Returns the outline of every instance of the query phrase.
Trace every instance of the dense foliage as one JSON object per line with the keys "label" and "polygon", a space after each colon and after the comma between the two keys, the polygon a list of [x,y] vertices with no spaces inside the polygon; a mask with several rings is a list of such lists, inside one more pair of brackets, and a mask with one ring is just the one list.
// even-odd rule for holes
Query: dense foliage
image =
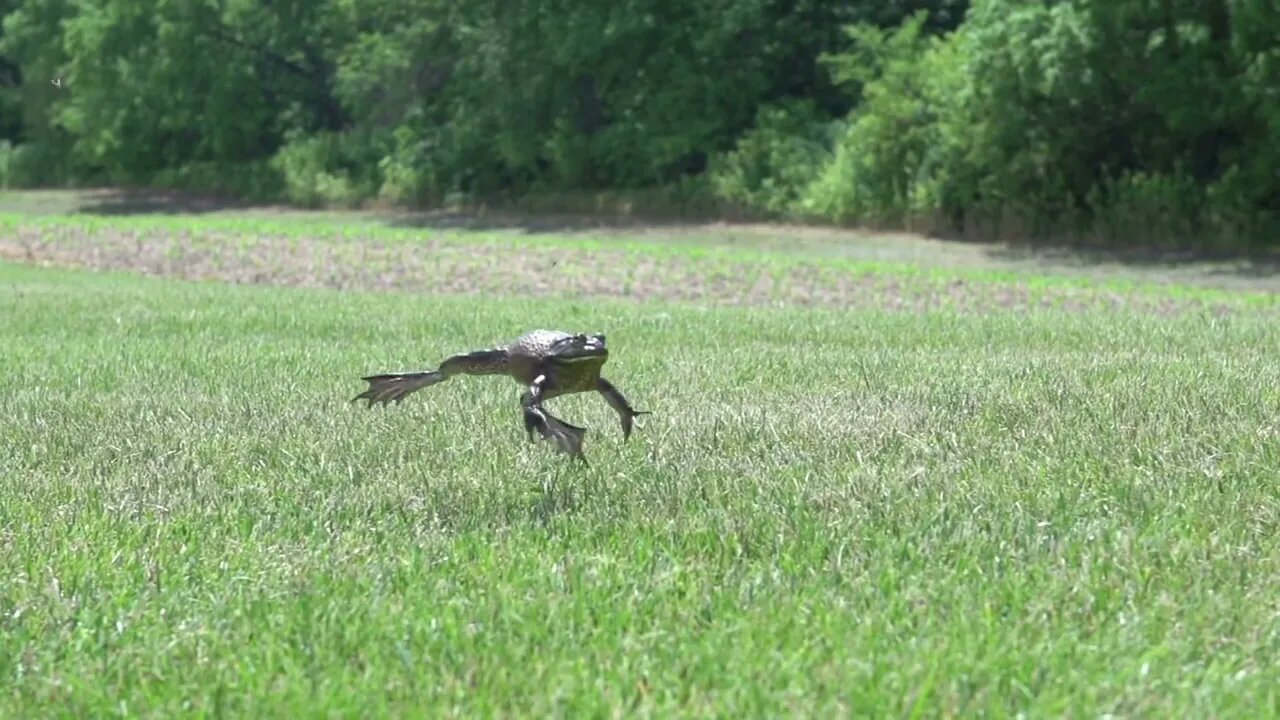
{"label": "dense foliage", "polygon": [[407,0],[398,4],[351,0],[256,2],[248,0],[0,0],[5,16],[0,44],[0,178],[7,184],[122,183],[208,188],[310,204],[385,201],[431,205],[463,197],[682,187],[761,214],[980,233],[1088,236],[1123,242],[1266,244],[1280,237],[1280,10],[1274,0],[921,0],[826,2],[819,0],[620,0],[607,4],[544,0]]}

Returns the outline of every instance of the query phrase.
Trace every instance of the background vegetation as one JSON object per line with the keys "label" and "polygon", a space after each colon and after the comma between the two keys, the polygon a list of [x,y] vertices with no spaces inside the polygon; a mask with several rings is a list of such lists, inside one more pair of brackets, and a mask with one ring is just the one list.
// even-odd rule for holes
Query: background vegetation
{"label": "background vegetation", "polygon": [[826,2],[818,0],[620,0],[606,4],[559,0],[251,1],[245,0],[0,0],[0,177],[7,186],[117,184],[197,188],[305,204],[399,203],[416,205],[608,191],[649,194],[722,212],[909,227],[982,236],[1083,237],[1116,244],[1170,243],[1246,247],[1274,244],[1280,230],[1280,9],[1273,0],[921,0]]}

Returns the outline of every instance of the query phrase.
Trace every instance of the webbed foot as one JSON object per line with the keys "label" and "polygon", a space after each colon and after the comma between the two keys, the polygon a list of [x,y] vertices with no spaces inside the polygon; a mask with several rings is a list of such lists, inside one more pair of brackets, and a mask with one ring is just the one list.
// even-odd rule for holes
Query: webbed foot
{"label": "webbed foot", "polygon": [[624,437],[624,441],[628,440],[633,428],[633,418],[638,416],[652,414],[652,411],[640,411],[630,410],[629,412],[620,415],[621,424]]}
{"label": "webbed foot", "polygon": [[624,440],[628,440],[632,431],[634,418],[643,415],[653,414],[649,411],[638,411],[631,407],[624,395],[607,380],[600,378],[597,382],[597,389],[602,395],[610,406],[616,411],[620,419]]}
{"label": "webbed foot", "polygon": [[392,402],[401,403],[407,395],[418,390],[438,383],[446,379],[445,375],[437,371],[421,371],[423,372],[392,373],[363,377],[369,384],[369,388],[349,401],[367,400],[369,408],[378,403],[385,405]]}
{"label": "webbed foot", "polygon": [[533,439],[533,431],[537,430],[542,439],[553,442],[558,449],[586,463],[582,448],[586,430],[559,419],[537,406],[523,408],[525,429],[531,443]]}

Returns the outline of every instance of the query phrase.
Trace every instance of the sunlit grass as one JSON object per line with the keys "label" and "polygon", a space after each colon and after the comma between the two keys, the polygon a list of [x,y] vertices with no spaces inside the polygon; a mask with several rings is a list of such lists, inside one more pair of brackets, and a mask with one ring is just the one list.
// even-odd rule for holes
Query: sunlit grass
{"label": "sunlit grass", "polygon": [[[1247,311],[1154,317],[1102,311],[969,314],[718,308],[594,300],[461,298],[201,284],[0,265],[0,678],[0,717],[223,714],[243,716],[644,715],[953,715],[1255,717],[1276,715],[1280,640],[1280,363],[1275,319]],[[554,400],[556,414],[587,427],[587,469],[524,439],[512,380],[458,377],[385,410],[347,404],[366,372],[428,366],[447,354],[502,341],[534,326],[608,332],[613,353],[605,372],[639,408],[655,411],[624,444],[612,412],[598,396]]]}

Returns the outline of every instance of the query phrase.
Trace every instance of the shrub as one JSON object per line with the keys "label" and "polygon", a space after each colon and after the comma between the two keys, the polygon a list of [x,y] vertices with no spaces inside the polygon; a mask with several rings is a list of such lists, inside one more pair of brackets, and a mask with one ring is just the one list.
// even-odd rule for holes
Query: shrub
{"label": "shrub", "polygon": [[716,158],[711,165],[708,179],[717,198],[750,210],[773,216],[793,214],[803,191],[813,180],[830,156],[832,122],[821,114],[816,105],[808,101],[795,101],[786,104],[762,108],[758,113],[755,125],[741,136],[732,150]]}
{"label": "shrub", "polygon": [[918,13],[897,29],[886,30],[862,24],[848,29],[852,50],[825,58],[836,79],[861,98],[837,142],[832,158],[803,192],[801,205],[808,213],[838,221],[910,223],[912,216],[933,214],[940,206],[947,169],[945,161],[949,148],[943,122],[951,112],[962,77],[953,42],[949,37],[933,37],[922,34],[926,15]]}
{"label": "shrub", "polygon": [[284,197],[297,204],[313,207],[326,205],[353,206],[365,198],[372,196],[376,180],[368,170],[377,167],[376,162],[360,156],[371,153],[371,148],[355,139],[336,133],[321,132],[310,136],[292,135],[269,163],[281,175]]}

